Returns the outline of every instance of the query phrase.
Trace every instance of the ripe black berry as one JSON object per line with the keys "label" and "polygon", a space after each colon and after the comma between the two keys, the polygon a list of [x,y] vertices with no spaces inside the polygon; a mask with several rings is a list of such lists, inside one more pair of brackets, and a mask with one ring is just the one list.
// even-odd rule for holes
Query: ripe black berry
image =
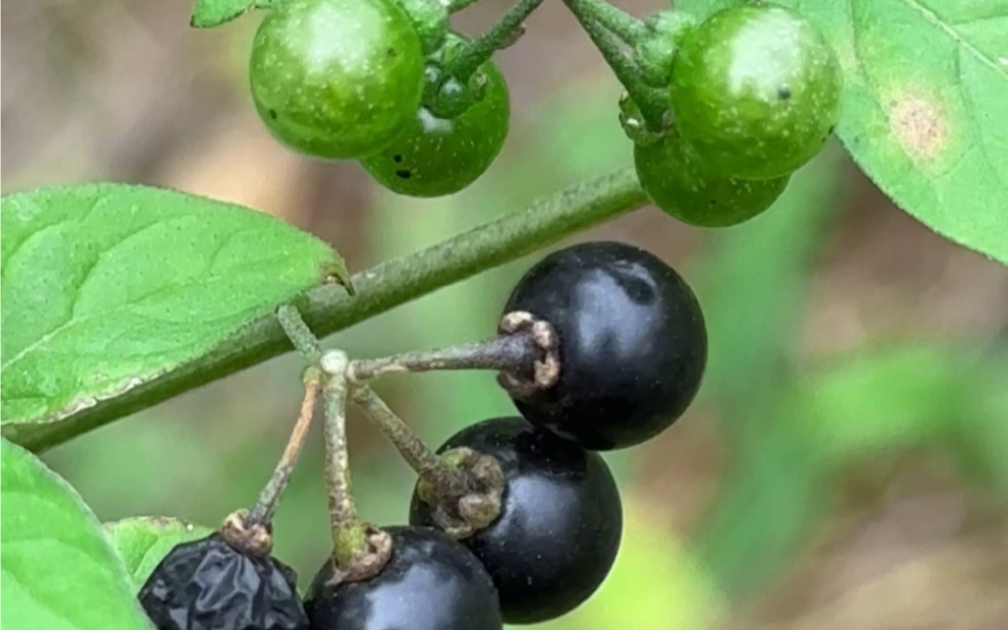
{"label": "ripe black berry", "polygon": [[[537,623],[561,616],[587,600],[605,579],[616,557],[622,533],[622,510],[618,488],[604,460],[598,455],[534,427],[522,418],[491,419],[469,427],[450,438],[438,451],[466,447],[498,459],[507,480],[500,516],[488,527],[461,541],[480,559],[498,588],[504,621],[511,624]],[[409,521],[415,525],[432,525],[431,507],[414,492]]]}
{"label": "ripe black berry", "polygon": [[385,630],[405,628],[412,630],[501,630],[502,624],[496,591],[485,569],[467,549],[438,530],[429,528],[392,527],[384,529],[392,538],[391,559],[377,576],[358,582],[345,582],[334,586],[327,583],[335,574],[332,560],[326,562],[315,577],[306,595],[305,606],[313,630]]}
{"label": "ripe black berry", "polygon": [[138,597],[142,606],[158,630],[308,630],[309,622],[295,588],[296,576],[290,568],[271,557],[260,559],[244,555],[227,544],[217,533],[207,538],[178,545],[158,565],[140,591]]}
{"label": "ripe black berry", "polygon": [[650,253],[625,243],[595,242],[576,245],[551,254],[535,265],[518,281],[503,312],[526,311],[552,325],[560,340],[560,375],[556,385],[514,401],[527,420],[594,450],[610,450],[638,444],[663,431],[683,413],[697,393],[706,364],[707,340],[702,311],[692,291],[676,271]]}

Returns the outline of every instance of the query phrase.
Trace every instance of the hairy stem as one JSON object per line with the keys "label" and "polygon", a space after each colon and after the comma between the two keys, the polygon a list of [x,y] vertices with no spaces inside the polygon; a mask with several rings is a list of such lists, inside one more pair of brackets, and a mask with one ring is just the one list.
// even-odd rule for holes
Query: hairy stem
{"label": "hairy stem", "polygon": [[326,478],[328,491],[330,520],[334,545],[334,558],[337,568],[346,569],[352,566],[353,561],[368,552],[367,530],[358,518],[351,492],[351,482],[345,423],[345,412],[348,384],[346,378],[346,369],[349,362],[345,354],[340,351],[330,351],[323,358],[323,369],[328,375],[325,387],[325,424]]}
{"label": "hairy stem", "polygon": [[414,351],[383,358],[352,361],[349,371],[351,379],[358,381],[367,381],[390,373],[417,372],[439,370],[468,370],[473,369],[529,371],[542,352],[530,335],[526,334],[504,335],[485,341],[425,351]]}
{"label": "hairy stem", "polygon": [[248,524],[259,524],[268,526],[272,519],[280,497],[287,486],[299,458],[309,430],[320,391],[322,376],[318,368],[312,366],[307,369],[304,377],[305,391],[298,418],[286,447],[274,472],[246,519]]}
{"label": "hairy stem", "polygon": [[484,63],[492,57],[495,52],[511,41],[522,28],[524,20],[536,9],[542,4],[543,0],[521,0],[496,23],[482,35],[468,44],[465,50],[455,58],[449,68],[450,73],[460,79],[468,79]]}
{"label": "hairy stem", "polygon": [[321,357],[321,348],[317,338],[302,318],[296,307],[286,304],[278,308],[277,319],[289,339],[296,349],[304,358],[309,365],[314,365],[318,363]]}
{"label": "hairy stem", "polygon": [[595,19],[588,7],[586,0],[563,0],[581,24],[621,84],[639,108],[648,125],[660,130],[665,112],[668,108],[664,100],[664,94],[651,88],[644,82],[640,71],[633,59],[627,54],[606,27]]}
{"label": "hairy stem", "polygon": [[[303,317],[317,335],[324,336],[349,327],[437,289],[531,253],[574,233],[643,206],[647,200],[632,168],[586,182],[535,202],[525,209],[501,217],[415,253],[379,264],[352,277],[358,294],[350,297],[342,287],[327,285],[316,288],[296,302]],[[93,429],[291,350],[291,344],[272,312],[242,328],[212,352],[165,375],[132,388],[114,398],[100,402],[42,426],[35,425],[21,435],[16,424],[5,428],[2,434],[37,453]]]}
{"label": "hairy stem", "polygon": [[443,466],[438,457],[422,440],[411,427],[389,408],[383,400],[366,384],[355,385],[351,394],[351,399],[364,413],[370,422],[376,426],[393,444],[407,463],[412,468],[423,478],[429,479],[432,483],[440,485],[451,482],[457,473]]}
{"label": "hairy stem", "polygon": [[579,19],[584,19],[600,25],[614,34],[629,45],[633,45],[648,34],[647,28],[642,20],[610,4],[605,0],[577,0]]}

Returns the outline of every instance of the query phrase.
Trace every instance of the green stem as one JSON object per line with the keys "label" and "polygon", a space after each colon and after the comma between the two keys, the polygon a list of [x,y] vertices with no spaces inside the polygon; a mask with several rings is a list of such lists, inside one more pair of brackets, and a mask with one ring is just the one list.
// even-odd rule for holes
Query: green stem
{"label": "green stem", "polygon": [[577,0],[577,10],[576,15],[581,19],[600,25],[617,36],[627,44],[633,46],[642,38],[648,36],[648,31],[644,21],[610,4],[604,0]]}
{"label": "green stem", "polygon": [[285,490],[302,451],[313,417],[318,396],[322,387],[320,369],[311,365],[304,375],[305,392],[297,420],[286,447],[269,481],[261,493],[256,503],[250,511],[246,520],[247,524],[259,524],[268,526],[271,522],[280,498]]}
{"label": "green stem", "polygon": [[[349,327],[440,288],[521,257],[556,242],[562,238],[643,206],[648,201],[632,168],[617,173],[586,182],[535,202],[525,209],[498,218],[421,251],[380,264],[353,276],[357,296],[349,297],[341,286],[323,285],[309,292],[297,303],[303,318],[320,337]],[[133,387],[112,399],[106,400],[44,425],[33,425],[19,437],[19,425],[4,426],[3,436],[38,452],[117,419],[155,405],[185,391],[199,387],[291,350],[291,343],[272,313],[243,327],[213,351],[154,380]]]}
{"label": "green stem", "polygon": [[447,9],[450,14],[453,14],[461,11],[481,1],[479,0],[447,0]]}
{"label": "green stem", "polygon": [[345,570],[352,566],[353,562],[368,551],[367,530],[357,517],[356,509],[351,492],[351,482],[345,424],[345,410],[348,386],[346,371],[349,361],[345,354],[339,351],[331,351],[325,355],[323,366],[328,375],[324,391],[325,401],[325,419],[324,428],[326,459],[325,465],[327,486],[329,498],[329,513],[334,545],[334,558],[337,568]]}
{"label": "green stem", "polygon": [[581,24],[617,78],[637,105],[648,124],[656,130],[662,128],[662,120],[668,107],[662,94],[649,87],[643,80],[641,73],[636,64],[604,26],[594,20],[586,6],[586,0],[563,0]]}
{"label": "green stem", "polygon": [[321,348],[317,338],[302,318],[296,307],[288,304],[280,306],[277,312],[277,319],[289,339],[296,349],[304,358],[309,365],[317,365],[321,357]]}
{"label": "green stem", "polygon": [[537,8],[542,4],[543,0],[522,0],[480,37],[470,42],[462,52],[452,60],[448,70],[450,74],[461,80],[468,79],[480,66],[491,58],[495,52],[513,39],[523,27],[524,20]]}

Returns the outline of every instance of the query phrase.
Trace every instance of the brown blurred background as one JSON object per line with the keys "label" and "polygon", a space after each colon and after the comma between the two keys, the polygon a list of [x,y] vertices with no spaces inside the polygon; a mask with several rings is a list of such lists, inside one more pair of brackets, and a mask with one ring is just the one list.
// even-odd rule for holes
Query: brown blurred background
{"label": "brown blurred background", "polygon": [[[915,382],[914,371],[930,359],[911,358],[848,385],[860,399],[840,398],[867,428],[851,441],[867,444],[864,457],[825,466],[788,461],[789,448],[806,450],[775,413],[736,420],[752,395],[760,412],[785,408],[773,397],[827,368],[921,347],[955,380],[959,354],[992,353],[1008,321],[1008,271],[935,235],[892,205],[853,165],[834,151],[797,178],[780,210],[716,235],[686,227],[650,207],[578,237],[623,239],[650,249],[685,271],[718,332],[733,343],[712,349],[712,380],[699,404],[668,433],[631,459],[622,453],[608,458],[622,479],[630,521],[617,571],[587,607],[554,627],[640,630],[693,629],[718,621],[739,628],[938,630],[1008,628],[1008,522],[1004,517],[1008,432],[954,418],[933,420],[990,447],[974,461],[935,446],[950,433],[917,430],[931,410],[929,398],[893,394],[887,373]],[[417,249],[583,177],[630,164],[630,146],[616,122],[617,85],[598,55],[559,2],[548,2],[529,20],[525,39],[498,55],[514,100],[512,133],[502,157],[473,189],[450,199],[418,201],[384,195],[355,163],[326,163],[295,155],[272,140],[253,110],[246,86],[246,58],[257,15],[206,32],[188,28],[189,1],[10,0],[2,6],[2,192],[58,183],[110,180],[170,187],[268,211],[334,244],[355,271],[388,257]],[[199,390],[53,450],[45,459],[76,485],[104,521],[137,514],[170,514],[213,525],[233,508],[250,503],[274,464],[299,402],[298,360],[289,355]],[[490,334],[510,283],[529,261],[522,261],[447,289],[327,340],[360,357],[469,340]],[[488,374],[397,377],[382,386],[394,407],[436,444],[464,424],[513,411]],[[327,543],[319,448],[312,446],[277,519],[278,552],[306,578],[322,560]],[[351,439],[361,511],[377,522],[402,521],[412,483],[408,470],[363,422],[353,422]],[[509,2],[486,0],[456,17],[457,29],[475,34],[507,9]],[[661,2],[634,0],[620,5],[638,16],[662,7]],[[768,332],[758,316],[792,323]],[[992,416],[1008,425],[1002,395]],[[751,367],[773,363],[774,380]],[[746,351],[756,356],[751,363],[731,361]],[[796,487],[797,477],[816,485]]]}

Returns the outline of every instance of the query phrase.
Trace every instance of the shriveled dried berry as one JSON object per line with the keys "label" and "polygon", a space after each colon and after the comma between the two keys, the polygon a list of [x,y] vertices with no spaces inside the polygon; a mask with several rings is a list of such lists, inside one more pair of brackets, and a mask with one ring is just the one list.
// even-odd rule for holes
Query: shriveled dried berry
{"label": "shriveled dried berry", "polygon": [[270,556],[263,559],[246,556],[229,545],[216,533],[207,538],[178,545],[158,565],[140,591],[138,597],[142,606],[158,630],[308,630],[309,622],[295,588],[296,576],[290,568]]}

